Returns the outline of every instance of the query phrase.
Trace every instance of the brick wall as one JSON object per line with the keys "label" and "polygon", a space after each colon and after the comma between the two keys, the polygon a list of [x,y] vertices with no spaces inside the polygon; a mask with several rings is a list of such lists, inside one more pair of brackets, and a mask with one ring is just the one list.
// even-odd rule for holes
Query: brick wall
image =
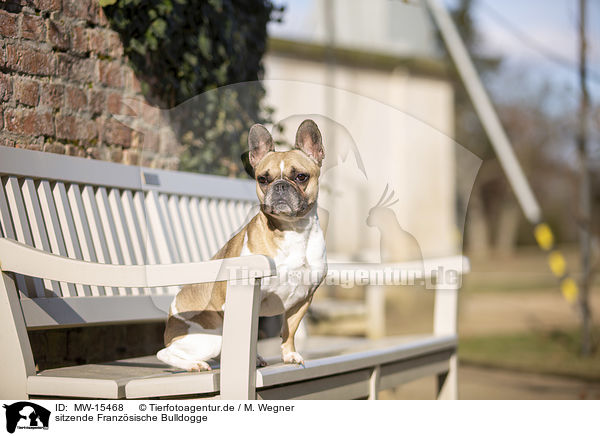
{"label": "brick wall", "polygon": [[134,131],[116,120],[112,114],[136,115],[123,101],[132,98],[143,100],[140,84],[123,54],[123,46],[117,33],[111,29],[97,0],[14,0],[0,3],[0,145],[155,167],[173,169],[178,167],[176,144],[160,139],[173,137],[159,132],[156,119],[137,117]]}
{"label": "brick wall", "polygon": [[[143,103],[139,82],[123,54],[123,47],[117,33],[111,30],[96,0],[14,0],[0,3],[0,145],[161,168],[174,169],[178,167],[177,147],[168,128],[161,120],[161,111],[147,107],[134,120],[134,131],[117,121],[112,114],[136,115],[124,102],[131,97]],[[36,363],[39,369],[96,362],[154,353],[162,346],[163,323],[124,325],[28,332]]]}

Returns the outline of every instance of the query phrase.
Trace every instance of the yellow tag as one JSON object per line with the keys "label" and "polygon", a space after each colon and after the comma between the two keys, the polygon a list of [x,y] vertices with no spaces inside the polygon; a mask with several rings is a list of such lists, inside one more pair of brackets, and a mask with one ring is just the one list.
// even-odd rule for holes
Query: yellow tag
{"label": "yellow tag", "polygon": [[565,278],[561,283],[561,290],[564,297],[569,303],[573,303],[577,300],[578,294],[578,286],[572,278]]}
{"label": "yellow tag", "polygon": [[555,276],[561,277],[565,274],[566,270],[566,262],[562,254],[558,251],[552,251],[549,256],[548,260],[550,268]]}
{"label": "yellow tag", "polygon": [[553,235],[551,230],[549,226],[545,223],[540,223],[535,227],[534,232],[535,238],[539,246],[544,250],[548,250],[552,247],[554,242],[553,239]]}

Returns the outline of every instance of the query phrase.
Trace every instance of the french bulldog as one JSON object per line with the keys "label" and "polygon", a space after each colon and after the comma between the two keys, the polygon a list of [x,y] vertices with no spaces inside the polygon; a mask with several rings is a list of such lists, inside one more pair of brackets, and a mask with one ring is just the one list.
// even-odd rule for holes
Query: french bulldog
{"label": "french bulldog", "polygon": [[[218,259],[259,254],[273,258],[277,268],[277,275],[262,280],[260,294],[260,316],[283,315],[281,354],[285,363],[305,364],[303,358],[295,349],[294,337],[301,320],[306,313],[315,291],[325,276],[327,269],[325,240],[317,214],[317,204],[320,170],[324,157],[322,136],[315,122],[307,119],[298,128],[293,149],[282,152],[275,151],[273,139],[268,130],[260,124],[253,125],[248,135],[249,159],[256,182],[256,191],[260,204],[259,212],[217,252],[213,259]],[[158,358],[169,365],[191,371],[211,370],[207,360],[219,357],[221,350],[225,299],[227,288],[226,281],[183,286],[171,304],[164,335],[165,347],[156,354]],[[259,355],[256,365],[265,366],[264,361]]]}

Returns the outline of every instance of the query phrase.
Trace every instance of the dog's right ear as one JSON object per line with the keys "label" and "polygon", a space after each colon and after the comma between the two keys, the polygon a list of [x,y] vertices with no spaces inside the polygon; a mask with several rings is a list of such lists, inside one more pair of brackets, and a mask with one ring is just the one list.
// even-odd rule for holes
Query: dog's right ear
{"label": "dog's right ear", "polygon": [[272,137],[268,130],[262,124],[256,124],[251,127],[248,137],[249,153],[249,163],[254,168],[264,157],[267,153],[274,150],[274,145]]}

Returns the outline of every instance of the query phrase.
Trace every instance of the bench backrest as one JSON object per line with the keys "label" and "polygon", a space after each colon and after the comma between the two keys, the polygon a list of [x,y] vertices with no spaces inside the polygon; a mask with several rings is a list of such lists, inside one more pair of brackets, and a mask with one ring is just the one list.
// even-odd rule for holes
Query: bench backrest
{"label": "bench backrest", "polygon": [[[238,180],[221,177],[159,170],[5,147],[0,147],[0,235],[58,255],[86,261],[125,265],[165,264],[208,260],[255,212],[257,202],[254,182],[247,180]],[[146,321],[162,319],[177,288],[112,288],[55,282],[32,277],[15,276],[28,329],[128,321]]]}

